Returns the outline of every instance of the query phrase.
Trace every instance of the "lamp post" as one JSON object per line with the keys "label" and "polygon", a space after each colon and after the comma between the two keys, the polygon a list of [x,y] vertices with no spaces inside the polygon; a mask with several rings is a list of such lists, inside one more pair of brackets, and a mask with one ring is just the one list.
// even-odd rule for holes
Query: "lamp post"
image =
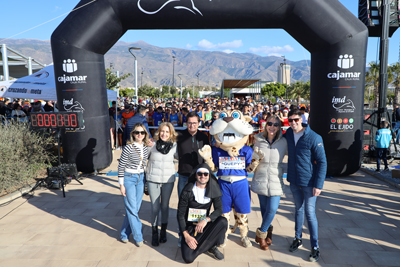
{"label": "lamp post", "polygon": [[196,75],[196,76],[198,79],[198,88],[199,86],[199,79],[200,73],[199,71]]}
{"label": "lamp post", "polygon": [[142,83],[143,73],[144,71],[142,69],[141,74],[141,88],[143,86]]}
{"label": "lamp post", "polygon": [[178,74],[178,76],[180,79],[180,97],[182,100],[182,79],[180,75],[181,75],[183,74]]}
{"label": "lamp post", "polygon": [[282,69],[283,69],[283,77],[285,84],[285,100],[287,100],[287,79],[286,75],[287,77],[286,72],[286,60],[285,56],[280,56],[283,57],[283,61],[284,61]]}
{"label": "lamp post", "polygon": [[130,46],[129,51],[133,56],[135,60],[134,62],[135,62],[134,66],[135,78],[135,103],[139,102],[138,101],[138,96],[137,79],[137,61],[136,57],[132,52],[132,50],[139,50],[142,48],[135,47],[131,47]]}
{"label": "lamp post", "polygon": [[172,85],[173,89],[175,87],[174,80],[174,70],[175,56],[172,56],[173,60],[173,70]]}
{"label": "lamp post", "polygon": [[193,97],[193,101],[194,99],[194,84],[195,83],[191,82],[192,84],[193,96],[192,94]]}

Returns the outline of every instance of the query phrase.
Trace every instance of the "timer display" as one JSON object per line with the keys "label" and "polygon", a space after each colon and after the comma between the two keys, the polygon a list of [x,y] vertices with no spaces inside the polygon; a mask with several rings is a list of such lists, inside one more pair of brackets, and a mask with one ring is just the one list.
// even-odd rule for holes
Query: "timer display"
{"label": "timer display", "polygon": [[32,113],[30,118],[31,120],[31,126],[34,128],[83,128],[83,117],[82,112],[41,112],[39,113]]}

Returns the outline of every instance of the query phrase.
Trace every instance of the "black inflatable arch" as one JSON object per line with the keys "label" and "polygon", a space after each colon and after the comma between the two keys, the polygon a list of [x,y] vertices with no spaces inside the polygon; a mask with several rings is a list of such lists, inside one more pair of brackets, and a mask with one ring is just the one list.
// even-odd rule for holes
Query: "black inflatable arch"
{"label": "black inflatable arch", "polygon": [[51,40],[59,106],[61,110],[82,110],[84,115],[85,128],[75,132],[67,132],[63,135],[64,145],[64,157],[69,162],[76,162],[80,171],[89,172],[109,166],[112,160],[107,103],[104,55],[128,29],[232,29],[283,28],[311,53],[311,128],[323,137],[328,161],[328,174],[339,175],[351,174],[358,170],[361,162],[364,83],[368,31],[366,27],[337,0],[190,0],[111,0],[83,0],[76,6],[81,8],[71,13],[58,27],[52,35]]}

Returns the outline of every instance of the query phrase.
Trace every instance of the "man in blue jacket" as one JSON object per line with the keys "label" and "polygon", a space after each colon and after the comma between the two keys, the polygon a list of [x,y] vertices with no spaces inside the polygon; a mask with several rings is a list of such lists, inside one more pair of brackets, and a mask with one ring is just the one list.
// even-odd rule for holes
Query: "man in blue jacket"
{"label": "man in blue jacket", "polygon": [[387,157],[387,150],[389,147],[392,136],[391,132],[388,128],[387,130],[388,125],[388,121],[382,121],[380,125],[382,127],[376,133],[375,141],[377,142],[377,167],[376,172],[380,172],[380,159],[382,159],[384,163],[385,167],[384,171],[388,171],[389,170],[388,166]]}
{"label": "man in blue jacket", "polygon": [[152,139],[152,137],[149,129],[147,120],[145,116],[148,109],[147,107],[140,105],[139,105],[136,110],[136,114],[127,120],[125,127],[124,133],[123,144],[126,145],[126,142],[130,139],[130,135],[133,128],[136,123],[142,123],[145,127],[147,131],[149,134],[150,139]]}
{"label": "man in blue jacket", "polygon": [[290,182],[290,187],[295,203],[295,237],[292,244],[289,249],[290,252],[296,252],[302,245],[302,230],[304,222],[304,212],[307,219],[310,236],[311,248],[310,261],[314,262],[318,261],[320,254],[318,242],[318,224],[315,212],[316,200],[322,189],[326,175],[327,168],[327,164],[323,141],[320,135],[311,130],[309,126],[303,123],[301,110],[294,109],[289,112],[288,117],[290,126],[285,135],[288,146],[288,166],[287,181]]}

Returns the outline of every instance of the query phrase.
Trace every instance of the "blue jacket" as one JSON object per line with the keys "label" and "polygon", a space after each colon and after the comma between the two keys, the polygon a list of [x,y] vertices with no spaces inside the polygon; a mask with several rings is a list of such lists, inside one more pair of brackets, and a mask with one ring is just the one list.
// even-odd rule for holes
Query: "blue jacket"
{"label": "blue jacket", "polygon": [[314,187],[322,190],[327,170],[327,162],[322,137],[309,128],[311,127],[302,125],[305,127],[303,137],[302,135],[295,146],[293,129],[289,127],[284,136],[286,136],[288,148],[288,162],[287,181],[298,186]]}
{"label": "blue jacket", "polygon": [[147,131],[149,134],[149,138],[152,138],[148,125],[146,118],[146,117],[139,113],[136,114],[127,120],[127,121],[123,135],[123,141],[125,146],[125,142],[131,137],[129,137],[134,125],[137,123],[142,123],[145,127]]}
{"label": "blue jacket", "polygon": [[391,138],[392,140],[392,135],[390,130],[386,128],[381,128],[383,129],[379,129],[376,133],[375,140],[377,143],[377,148],[388,148],[390,144]]}

